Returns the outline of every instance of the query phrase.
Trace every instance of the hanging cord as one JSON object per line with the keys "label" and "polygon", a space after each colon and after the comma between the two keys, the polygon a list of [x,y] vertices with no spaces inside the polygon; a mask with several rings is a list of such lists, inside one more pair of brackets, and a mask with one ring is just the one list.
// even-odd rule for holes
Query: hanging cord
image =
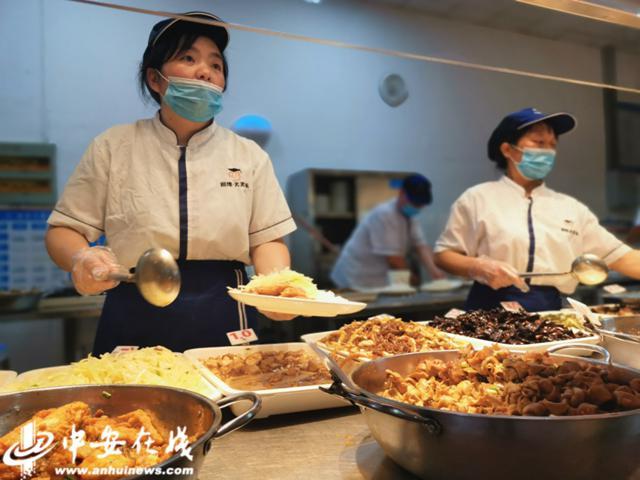
{"label": "hanging cord", "polygon": [[503,67],[498,67],[454,60],[444,58],[366,46],[282,32],[256,27],[252,27],[240,24],[216,21],[177,14],[170,12],[145,9],[92,0],[68,0],[73,2],[156,16],[171,18],[202,24],[222,27],[292,40],[302,41],[339,48],[375,53],[383,55],[473,69],[559,82],[602,89],[608,89],[624,92],[640,94],[640,89],[598,82],[589,81],[525,71]]}

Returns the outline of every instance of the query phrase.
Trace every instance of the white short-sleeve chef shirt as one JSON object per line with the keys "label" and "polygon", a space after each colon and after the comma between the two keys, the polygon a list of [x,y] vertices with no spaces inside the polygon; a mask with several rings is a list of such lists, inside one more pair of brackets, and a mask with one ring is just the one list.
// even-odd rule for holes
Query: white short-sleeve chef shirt
{"label": "white short-sleeve chef shirt", "polygon": [[[523,188],[504,175],[500,180],[481,184],[470,188],[461,195],[452,206],[448,222],[435,247],[435,252],[450,250],[470,256],[485,256],[508,263],[521,273],[527,271],[531,248],[533,255],[533,272],[569,272],[572,261],[580,254],[591,253],[600,256],[608,264],[615,262],[632,249],[600,225],[596,216],[583,204],[574,198],[551,190],[543,184],[532,191],[530,199]],[[532,279],[532,285],[551,285],[567,295],[575,290],[577,283],[573,276],[563,276]]]}
{"label": "white short-sleeve chef shirt", "polygon": [[[145,119],[132,124],[113,127],[93,140],[67,184],[48,221],[49,225],[69,227],[81,233],[90,241],[96,241],[103,233],[121,264],[131,268],[143,252],[152,247],[161,247],[169,250],[177,259],[180,251],[180,213],[179,160],[182,152],[174,133],[163,125],[157,114],[153,119]],[[250,264],[249,248],[279,238],[295,230],[295,224],[267,154],[252,141],[241,137],[213,122],[210,126],[194,135],[184,149],[186,170],[186,195],[181,202],[187,213],[187,239],[186,260],[236,260]]]}
{"label": "white short-sleeve chef shirt", "polygon": [[397,210],[397,198],[377,206],[368,213],[358,225],[345,245],[331,273],[331,278],[338,287],[355,289],[383,287],[387,285],[387,273],[389,269],[387,257],[406,254],[412,246],[426,245],[426,241],[417,217],[407,218]]}

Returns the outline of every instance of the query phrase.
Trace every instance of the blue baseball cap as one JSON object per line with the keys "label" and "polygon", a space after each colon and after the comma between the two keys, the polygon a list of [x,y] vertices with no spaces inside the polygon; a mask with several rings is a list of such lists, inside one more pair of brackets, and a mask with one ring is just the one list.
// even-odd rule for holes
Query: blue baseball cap
{"label": "blue baseball cap", "polygon": [[[211,29],[212,38],[221,52],[224,51],[229,41],[229,34],[226,28],[219,26],[210,25],[188,22],[182,19],[168,18],[155,24],[150,33],[148,41],[148,48],[154,46],[162,35],[177,25],[188,23]],[[223,22],[221,18],[211,13],[200,11],[193,11],[179,14],[183,16],[189,16],[202,19]]]}
{"label": "blue baseball cap", "polygon": [[427,178],[420,174],[416,173],[405,177],[402,182],[402,190],[406,195],[408,200],[414,205],[419,207],[431,204],[432,200],[431,183]]}
{"label": "blue baseball cap", "polygon": [[488,155],[491,160],[498,162],[503,159],[500,150],[500,145],[505,142],[513,143],[519,138],[525,129],[537,123],[543,122],[549,125],[553,130],[557,137],[574,129],[577,123],[575,117],[570,114],[562,112],[549,114],[544,113],[534,108],[530,107],[511,113],[504,117],[492,133],[488,142]]}

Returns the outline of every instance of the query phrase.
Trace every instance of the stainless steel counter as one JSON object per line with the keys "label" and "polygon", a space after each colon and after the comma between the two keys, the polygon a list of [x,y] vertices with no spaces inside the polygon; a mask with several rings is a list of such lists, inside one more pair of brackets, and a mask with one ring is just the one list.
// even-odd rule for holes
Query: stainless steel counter
{"label": "stainless steel counter", "polygon": [[408,480],[417,478],[390,460],[371,436],[363,416],[353,406],[334,409],[275,416],[264,419],[255,420],[242,429],[213,442],[213,447],[206,458],[199,479],[275,479],[282,480],[305,479],[343,479]]}

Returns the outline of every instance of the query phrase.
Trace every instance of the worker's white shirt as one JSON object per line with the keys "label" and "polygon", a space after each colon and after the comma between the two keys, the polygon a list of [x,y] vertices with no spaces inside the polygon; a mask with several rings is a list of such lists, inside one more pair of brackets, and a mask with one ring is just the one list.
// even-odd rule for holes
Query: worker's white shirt
{"label": "worker's white shirt", "polygon": [[[531,198],[527,197],[524,189],[504,175],[500,180],[481,184],[470,188],[461,195],[452,206],[448,222],[435,247],[436,252],[450,250],[474,257],[485,256],[508,263],[520,272],[526,272],[532,250],[532,272],[569,272],[573,260],[579,255],[586,253],[597,254],[609,265],[632,250],[600,225],[597,218],[586,206],[570,196],[556,192],[542,185],[531,192]],[[571,275],[564,276],[532,279],[532,285],[551,285],[568,294],[575,290],[577,282]]]}
{"label": "worker's white shirt", "polygon": [[398,211],[396,206],[397,198],[374,207],[358,225],[345,245],[331,273],[331,278],[338,287],[343,288],[359,289],[383,287],[388,284],[387,273],[389,269],[387,257],[392,256],[405,255],[412,246],[426,245],[426,241],[420,226],[419,220],[415,217],[408,219]]}
{"label": "worker's white shirt", "polygon": [[[120,263],[129,268],[135,265],[140,255],[149,248],[162,246],[178,258],[180,248],[180,233],[179,162],[181,150],[172,131],[162,124],[158,114],[152,119],[141,120],[133,124],[112,127],[92,141],[68,183],[48,221],[49,225],[69,227],[81,233],[90,241],[95,241],[104,233]],[[194,135],[186,147],[186,196],[182,198],[183,216],[186,210],[187,260],[235,260],[250,263],[249,248],[279,238],[295,230],[295,225],[267,154],[252,141],[241,137],[213,122],[210,126]]]}

